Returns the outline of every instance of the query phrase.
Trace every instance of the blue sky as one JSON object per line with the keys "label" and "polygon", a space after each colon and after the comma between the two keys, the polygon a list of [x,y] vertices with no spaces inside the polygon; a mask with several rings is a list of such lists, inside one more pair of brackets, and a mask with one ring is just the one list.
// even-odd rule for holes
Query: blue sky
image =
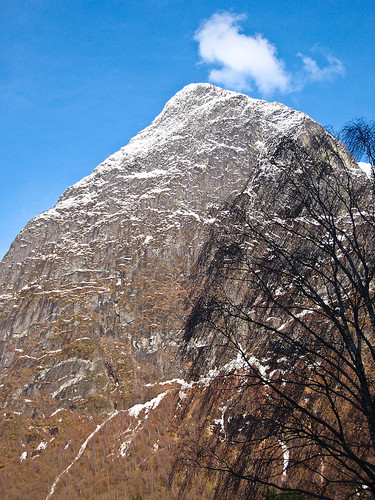
{"label": "blue sky", "polygon": [[321,123],[338,129],[348,120],[360,117],[375,119],[375,0],[267,0],[259,1],[137,0],[0,0],[0,200],[0,257],[5,253],[15,236],[33,216],[51,207],[66,188],[91,172],[95,166],[126,143],[161,111],[166,101],[185,85],[192,82],[210,81],[230,89],[242,91],[253,97],[279,101],[305,112]]}

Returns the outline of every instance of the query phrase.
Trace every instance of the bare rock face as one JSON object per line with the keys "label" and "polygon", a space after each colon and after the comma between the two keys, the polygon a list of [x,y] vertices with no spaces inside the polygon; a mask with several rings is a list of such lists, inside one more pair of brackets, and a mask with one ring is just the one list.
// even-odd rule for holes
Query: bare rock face
{"label": "bare rock face", "polygon": [[[3,409],[0,420],[0,496],[10,498],[119,498],[213,498],[215,478],[189,482],[186,473],[171,482],[171,473],[180,443],[216,435],[206,424],[208,418],[225,435],[229,420],[225,420],[229,390],[206,374],[216,370],[214,351],[208,349],[198,380],[187,380],[191,357],[181,355],[184,327],[197,305],[196,300],[212,289],[219,293],[222,282],[211,279],[208,270],[215,251],[215,237],[224,247],[228,238],[228,255],[233,258],[232,246],[241,240],[241,231],[234,230],[235,221],[224,207],[246,203],[246,210],[260,198],[265,208],[278,200],[281,209],[293,212],[293,193],[280,190],[271,157],[285,138],[305,144],[315,135],[327,135],[322,127],[303,114],[278,103],[269,103],[207,84],[190,84],[175,95],[152,123],[119,151],[100,164],[90,175],[66,190],[53,208],[31,220],[18,236],[0,265],[0,403]],[[190,343],[191,351],[206,352],[199,341]],[[234,369],[242,359],[225,359],[228,366]],[[354,161],[337,142],[333,144],[350,162]],[[208,332],[204,342],[215,345],[214,333]],[[215,415],[205,402],[218,401]],[[199,281],[199,268],[205,268],[205,278]]]}
{"label": "bare rock face", "polygon": [[135,398],[140,386],[151,379],[179,374],[184,370],[177,356],[181,328],[189,306],[189,275],[220,204],[242,191],[254,173],[254,164],[262,169],[262,163],[283,134],[302,136],[317,125],[303,114],[276,103],[261,101],[207,84],[192,84],[182,90],[167,103],[161,114],[126,146],[98,166],[90,175],[66,190],[53,208],[37,216],[21,231],[1,264],[0,272],[1,294],[0,330],[1,334],[1,375],[3,379],[3,404],[7,405],[41,396],[83,405],[90,396],[100,395],[108,408]]}

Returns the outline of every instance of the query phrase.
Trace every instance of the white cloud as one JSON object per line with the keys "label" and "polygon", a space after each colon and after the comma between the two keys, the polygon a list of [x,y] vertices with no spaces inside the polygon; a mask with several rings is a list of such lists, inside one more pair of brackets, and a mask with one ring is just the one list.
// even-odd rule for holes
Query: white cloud
{"label": "white cloud", "polygon": [[285,72],[283,62],[277,58],[277,50],[269,41],[260,35],[252,37],[241,34],[239,22],[246,17],[223,12],[215,14],[202,25],[195,34],[195,40],[199,42],[199,52],[203,62],[219,65],[223,68],[212,70],[209,77],[211,81],[235,88],[239,90],[247,90],[251,88],[251,82],[254,82],[262,93],[268,94],[275,90],[286,91],[289,86],[289,75]]}
{"label": "white cloud", "polygon": [[338,76],[344,76],[345,70],[343,63],[338,59],[334,57],[330,54],[326,54],[325,57],[328,63],[328,65],[322,68],[318,65],[316,61],[310,57],[302,55],[304,54],[299,53],[298,56],[301,57],[303,64],[303,69],[304,77],[302,77],[306,82],[311,81],[330,81],[334,80]]}
{"label": "white cloud", "polygon": [[331,80],[344,74],[343,64],[337,59],[330,55],[326,56],[328,65],[322,68],[310,57],[298,54],[302,58],[303,68],[298,74],[294,75],[286,70],[284,61],[278,57],[277,50],[275,46],[261,34],[250,36],[241,33],[241,21],[246,20],[246,15],[235,15],[228,12],[216,13],[202,24],[195,34],[194,38],[199,44],[199,52],[202,62],[216,67],[210,71],[209,80],[237,90],[249,90],[255,85],[263,95],[269,95],[276,91],[285,92],[300,90],[309,82]]}

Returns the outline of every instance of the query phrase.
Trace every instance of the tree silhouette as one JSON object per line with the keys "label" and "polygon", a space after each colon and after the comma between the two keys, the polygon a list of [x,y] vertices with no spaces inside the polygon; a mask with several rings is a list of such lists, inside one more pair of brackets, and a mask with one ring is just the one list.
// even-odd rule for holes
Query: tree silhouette
{"label": "tree silhouette", "polygon": [[363,160],[368,161],[371,165],[375,165],[375,122],[366,120],[363,118],[346,123],[340,132],[339,137],[344,143],[348,149],[358,161]]}
{"label": "tree silhouette", "polygon": [[[222,366],[216,376],[222,378],[227,396],[226,410],[221,420],[224,436],[217,433],[202,442],[191,459],[199,466],[223,472],[223,479],[217,487],[216,496],[237,492],[245,482],[245,493],[262,499],[270,486],[278,491],[306,495],[310,498],[348,498],[375,495],[375,405],[374,401],[375,361],[374,339],[375,335],[374,285],[375,263],[375,219],[372,183],[361,173],[343,147],[325,134],[298,140],[283,138],[272,158],[263,163],[250,180],[246,190],[225,206],[197,265],[196,276],[203,284],[194,299],[196,304],[187,322],[185,333],[186,355],[192,356],[195,377],[205,370],[209,358]],[[211,349],[203,355],[195,355],[194,345],[203,341]],[[213,397],[210,404],[214,407],[217,403]],[[237,363],[230,362],[235,354]]]}

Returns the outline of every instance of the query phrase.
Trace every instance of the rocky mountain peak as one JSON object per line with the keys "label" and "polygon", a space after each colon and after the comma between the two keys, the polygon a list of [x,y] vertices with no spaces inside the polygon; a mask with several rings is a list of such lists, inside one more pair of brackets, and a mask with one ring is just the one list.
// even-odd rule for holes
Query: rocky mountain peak
{"label": "rocky mountain peak", "polygon": [[[151,124],[98,166],[91,174],[66,190],[53,208],[37,216],[20,232],[0,265],[0,394],[3,408],[13,414],[23,414],[20,437],[39,412],[51,415],[55,426],[55,412],[70,409],[72,419],[87,415],[91,417],[110,413],[109,420],[120,415],[137,418],[141,411],[151,411],[168,392],[163,384],[193,388],[185,379],[187,367],[180,354],[182,331],[192,308],[197,282],[192,279],[193,269],[214,227],[222,222],[218,215],[223,205],[242,193],[257,197],[251,181],[261,173],[267,176],[268,160],[283,139],[304,141],[316,133],[325,134],[321,126],[302,113],[280,104],[258,100],[208,84],[200,83],[186,86],[171,99]],[[169,411],[185,397],[181,389],[180,398],[170,404]],[[126,443],[124,439],[124,446],[115,457],[125,457]],[[263,198],[267,193],[267,186],[260,187]],[[41,420],[38,424],[44,429],[47,424]],[[134,423],[128,429],[140,429]]]}
{"label": "rocky mountain peak", "polygon": [[[57,242],[58,247],[63,241],[70,241],[70,246],[76,246],[75,229],[69,230],[71,223],[79,228],[79,234],[91,234],[94,226],[103,225],[104,221],[136,211],[141,200],[162,198],[187,210],[205,209],[210,203],[222,200],[231,189],[241,190],[251,157],[267,154],[267,148],[283,134],[302,134],[307,121],[311,127],[313,122],[304,115],[278,103],[270,103],[258,100],[208,84],[192,84],[185,87],[172,98],[152,124],[137,135],[127,145],[100,164],[91,174],[66,190],[54,207],[31,221],[17,239],[17,256],[14,255],[14,244],[0,267],[0,282],[14,282],[8,271],[10,265],[14,270],[14,260],[18,262],[24,258],[33,258],[31,254],[39,251],[40,241],[36,242],[33,236],[36,232],[43,233],[42,241]],[[183,184],[190,193],[184,192],[182,199],[170,196],[173,190],[170,183],[177,183],[178,191]],[[220,186],[209,186],[203,178],[207,175],[212,178],[215,169],[215,185],[221,177]],[[201,190],[202,182],[208,189]],[[239,179],[236,170],[241,170]],[[216,195],[209,192],[212,187]],[[157,205],[163,207],[163,202]]]}
{"label": "rocky mountain peak", "polygon": [[[47,349],[47,344],[57,345],[51,332],[66,340],[59,326],[63,318],[74,325],[74,336],[79,335],[81,320],[86,325],[92,322],[90,337],[101,338],[105,335],[117,335],[133,341],[133,335],[142,338],[143,344],[153,343],[152,352],[156,353],[170,343],[175,344],[176,334],[183,322],[180,297],[177,306],[170,302],[167,309],[179,310],[180,318],[170,326],[171,320],[165,317],[156,320],[152,296],[145,297],[145,283],[153,283],[152,294],[166,295],[166,303],[170,301],[168,285],[178,294],[189,294],[186,278],[215,219],[215,213],[225,200],[243,191],[259,166],[283,136],[298,137],[320,127],[306,116],[279,103],[269,103],[208,84],[201,83],[188,85],[170,99],[155,120],[124,147],[101,163],[91,174],[66,190],[53,208],[35,217],[19,234],[0,266],[1,302],[5,309],[1,331],[3,342],[3,366],[8,368],[16,357],[13,342],[24,344],[31,342],[37,352]],[[180,279],[169,277],[166,285],[166,267]],[[157,280],[151,271],[156,269],[159,276]],[[140,305],[144,299],[148,305]]]}

